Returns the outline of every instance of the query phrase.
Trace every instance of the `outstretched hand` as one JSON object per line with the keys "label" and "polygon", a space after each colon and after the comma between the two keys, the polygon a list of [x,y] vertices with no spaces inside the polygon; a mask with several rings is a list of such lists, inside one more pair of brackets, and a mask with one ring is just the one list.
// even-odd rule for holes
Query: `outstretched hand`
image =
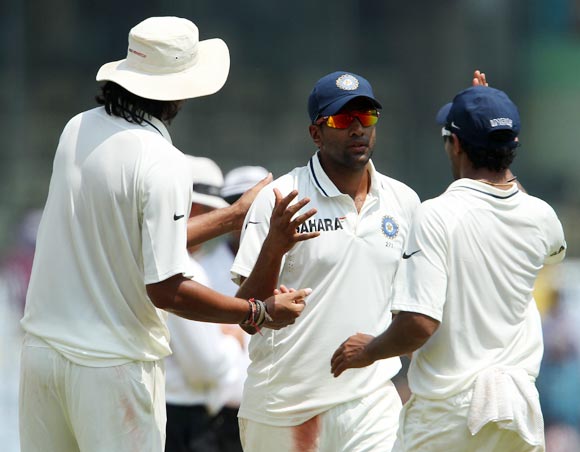
{"label": "outstretched hand", "polygon": [[374,336],[361,333],[357,333],[349,338],[340,345],[334,353],[331,359],[331,373],[336,377],[340,376],[344,371],[350,368],[359,368],[366,367],[372,364],[375,361],[370,357],[366,347],[374,338]]}
{"label": "outstretched hand", "polygon": [[307,204],[310,202],[310,198],[304,198],[291,205],[289,204],[297,197],[298,193],[295,189],[284,197],[278,189],[274,187],[275,203],[271,216],[269,231],[265,241],[270,250],[274,250],[277,254],[282,255],[286,253],[298,242],[308,240],[319,236],[321,232],[298,233],[298,228],[307,220],[316,214],[317,210],[313,208],[305,213],[294,218],[295,214]]}
{"label": "outstretched hand", "polygon": [[486,74],[482,72],[479,70],[475,70],[473,76],[472,82],[472,86],[483,86],[488,87],[489,85],[486,79]]}
{"label": "outstretched hand", "polygon": [[276,290],[274,295],[265,300],[266,308],[271,320],[266,320],[262,327],[278,330],[295,322],[296,318],[300,316],[305,306],[305,299],[313,290],[309,288],[297,290],[292,289],[288,290],[285,286],[281,286],[280,290]]}

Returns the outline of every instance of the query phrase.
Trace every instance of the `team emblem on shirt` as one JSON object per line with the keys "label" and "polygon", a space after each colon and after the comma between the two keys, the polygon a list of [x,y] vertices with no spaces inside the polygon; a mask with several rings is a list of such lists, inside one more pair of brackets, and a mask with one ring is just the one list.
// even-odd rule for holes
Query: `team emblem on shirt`
{"label": "team emblem on shirt", "polygon": [[341,89],[350,91],[358,89],[359,83],[357,78],[349,74],[342,74],[336,81],[336,86]]}
{"label": "team emblem on shirt", "polygon": [[399,231],[399,227],[395,220],[390,216],[384,216],[381,221],[381,228],[384,235],[389,239],[393,239],[397,236]]}

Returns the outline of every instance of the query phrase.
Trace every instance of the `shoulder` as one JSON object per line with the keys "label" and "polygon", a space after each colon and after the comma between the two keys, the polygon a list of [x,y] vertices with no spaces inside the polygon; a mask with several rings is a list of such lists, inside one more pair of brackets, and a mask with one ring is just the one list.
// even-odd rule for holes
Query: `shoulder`
{"label": "shoulder", "polygon": [[[185,155],[165,140],[161,139],[155,147],[155,141],[146,143],[140,147],[137,145],[134,152],[136,153],[136,175],[139,187],[146,192],[156,191],[170,193],[176,191],[186,193],[190,192],[192,179],[191,175],[190,164]],[[152,137],[153,140],[157,140],[157,137]]]}
{"label": "shoulder", "polygon": [[400,197],[404,198],[408,201],[418,204],[420,203],[420,199],[416,192],[411,187],[404,183],[391,177],[390,177],[378,172],[376,172],[377,177],[381,184],[381,189],[386,190]]}
{"label": "shoulder", "polygon": [[296,168],[291,171],[275,179],[270,185],[282,191],[291,191],[295,186],[297,181],[300,180],[303,175],[303,168]]}
{"label": "shoulder", "polygon": [[522,191],[518,193],[522,197],[522,201],[528,204],[532,207],[536,209],[540,209],[547,212],[554,212],[554,210],[550,204],[544,200],[535,196],[529,194]]}
{"label": "shoulder", "polygon": [[445,200],[444,195],[439,196],[422,202],[417,208],[414,219],[414,223],[417,228],[430,229],[442,231],[445,230],[450,222],[450,214],[447,209],[448,205]]}
{"label": "shoulder", "polygon": [[[185,155],[165,141],[165,148],[157,147],[156,149],[152,142],[142,148],[138,158],[138,166],[141,173],[147,177],[159,178],[167,184],[171,183],[171,179],[180,178],[191,179],[189,168],[190,163],[186,159]],[[166,152],[158,152],[161,148]],[[163,144],[159,143],[160,147]]]}
{"label": "shoulder", "polygon": [[64,128],[64,131],[69,131],[72,129],[78,129],[82,126],[92,127],[92,122],[96,121],[97,118],[101,116],[101,110],[106,116],[106,113],[103,107],[83,111],[77,114],[68,120]]}
{"label": "shoulder", "polygon": [[297,167],[285,174],[274,180],[272,184],[276,184],[277,188],[284,190],[290,191],[300,185],[306,180],[309,180],[310,168],[306,165],[307,166]]}
{"label": "shoulder", "polygon": [[414,217],[416,212],[421,203],[418,195],[413,189],[404,183],[392,178],[377,172],[376,174],[378,180],[381,185],[380,189],[381,197],[385,198],[389,205],[397,204],[401,210],[411,221]]}
{"label": "shoulder", "polygon": [[522,197],[522,203],[526,203],[526,208],[528,212],[532,213],[552,222],[559,221],[558,215],[552,206],[547,202],[537,197],[528,194],[523,192],[519,192]]}
{"label": "shoulder", "polygon": [[293,190],[295,189],[299,191],[299,196],[305,196],[307,193],[302,194],[300,188],[304,186],[303,182],[307,175],[307,167],[299,167],[277,178],[263,188],[257,196],[256,201],[260,200],[261,203],[265,200],[270,200],[273,205],[274,199],[274,189],[277,188],[284,197]]}

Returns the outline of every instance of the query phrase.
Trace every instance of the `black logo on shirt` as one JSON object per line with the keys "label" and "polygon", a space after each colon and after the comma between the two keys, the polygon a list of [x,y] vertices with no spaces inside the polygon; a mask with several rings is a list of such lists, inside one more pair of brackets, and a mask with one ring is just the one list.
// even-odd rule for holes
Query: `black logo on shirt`
{"label": "black logo on shirt", "polygon": [[407,259],[414,255],[415,254],[421,251],[420,249],[418,250],[413,252],[409,254],[408,254],[405,252],[404,252],[402,257],[403,259]]}
{"label": "black logo on shirt", "polygon": [[250,224],[260,224],[260,222],[252,221],[248,221],[245,226],[245,229],[247,229]]}
{"label": "black logo on shirt", "polygon": [[328,218],[310,219],[298,227],[296,229],[297,233],[303,233],[323,231],[331,231],[335,230],[344,229],[341,222],[341,218]]}
{"label": "black logo on shirt", "polygon": [[184,217],[184,215],[177,215],[175,213],[173,217],[174,221],[176,221]]}
{"label": "black logo on shirt", "polygon": [[550,253],[550,257],[555,256],[559,254],[566,249],[564,246],[561,246],[558,251],[556,251],[551,254]]}

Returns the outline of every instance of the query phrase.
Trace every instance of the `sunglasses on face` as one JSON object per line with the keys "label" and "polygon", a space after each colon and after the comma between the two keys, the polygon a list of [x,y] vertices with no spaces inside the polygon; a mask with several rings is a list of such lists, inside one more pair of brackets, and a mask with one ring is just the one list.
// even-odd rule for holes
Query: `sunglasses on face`
{"label": "sunglasses on face", "polygon": [[328,127],[338,129],[345,129],[349,127],[355,119],[358,119],[363,127],[367,127],[377,124],[380,115],[379,110],[374,110],[358,111],[351,111],[328,116],[321,117],[316,120],[315,124],[318,125],[325,123]]}

